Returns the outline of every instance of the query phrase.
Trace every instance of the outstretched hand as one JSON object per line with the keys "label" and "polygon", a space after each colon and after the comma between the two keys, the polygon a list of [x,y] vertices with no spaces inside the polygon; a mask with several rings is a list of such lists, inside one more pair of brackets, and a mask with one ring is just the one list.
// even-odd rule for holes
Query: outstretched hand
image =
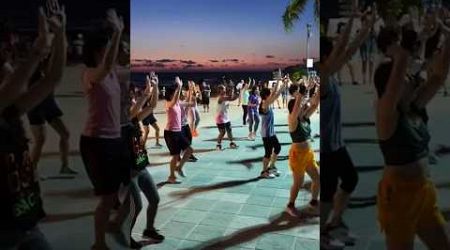
{"label": "outstretched hand", "polygon": [[118,16],[116,10],[114,9],[109,9],[107,12],[107,22],[111,25],[114,30],[118,32],[122,32],[124,28],[124,23],[123,18]]}
{"label": "outstretched hand", "polygon": [[46,5],[47,14],[48,20],[49,26],[50,24],[50,29],[53,33],[58,34],[63,34],[65,31],[66,23],[66,19],[65,6],[63,5],[61,6],[57,0],[47,0]]}
{"label": "outstretched hand", "polygon": [[49,27],[46,16],[42,7],[39,8],[38,21],[39,26],[38,29],[38,37],[35,41],[33,47],[33,52],[37,55],[43,59],[43,58],[47,57],[51,50],[52,43],[53,41],[54,35],[50,33],[49,28]]}

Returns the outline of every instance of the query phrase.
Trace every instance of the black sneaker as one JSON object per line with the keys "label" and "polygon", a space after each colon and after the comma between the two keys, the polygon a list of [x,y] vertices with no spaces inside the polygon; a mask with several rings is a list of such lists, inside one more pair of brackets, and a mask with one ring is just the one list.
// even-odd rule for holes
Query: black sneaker
{"label": "black sneaker", "polygon": [[216,149],[217,151],[221,151],[222,149],[222,145],[221,144],[217,144],[216,147]]}
{"label": "black sneaker", "polygon": [[143,236],[154,240],[160,242],[164,240],[165,238],[165,237],[157,232],[157,230],[151,229],[153,230],[146,229],[145,231],[144,229]]}
{"label": "black sneaker", "polygon": [[232,142],[230,144],[230,148],[233,149],[239,148],[238,147],[238,145],[236,143]]}
{"label": "black sneaker", "polygon": [[192,154],[188,160],[190,162],[197,162],[198,160],[198,158],[197,158],[193,155]]}
{"label": "black sneaker", "polygon": [[130,240],[130,248],[133,249],[141,249],[143,246],[143,244],[136,241],[132,238]]}

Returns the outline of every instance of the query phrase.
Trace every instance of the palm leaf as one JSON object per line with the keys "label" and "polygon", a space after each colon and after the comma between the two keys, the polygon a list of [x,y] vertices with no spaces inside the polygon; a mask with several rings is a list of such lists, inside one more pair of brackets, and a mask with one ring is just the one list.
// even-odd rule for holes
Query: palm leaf
{"label": "palm leaf", "polygon": [[[299,20],[300,16],[304,11],[307,3],[308,3],[308,0],[291,0],[290,4],[287,6],[282,18],[283,20],[284,26],[286,31],[292,31],[292,27],[293,28],[296,21]],[[314,0],[314,12],[316,20],[317,20],[320,15],[320,0]]]}

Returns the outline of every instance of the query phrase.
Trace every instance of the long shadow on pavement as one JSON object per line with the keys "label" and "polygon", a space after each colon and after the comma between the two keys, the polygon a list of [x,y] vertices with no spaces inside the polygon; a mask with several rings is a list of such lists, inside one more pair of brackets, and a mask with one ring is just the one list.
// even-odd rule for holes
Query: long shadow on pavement
{"label": "long shadow on pavement", "polygon": [[[235,161],[227,161],[226,163],[230,165],[236,164],[240,164],[243,165],[249,169],[253,168],[253,163],[261,163],[263,159],[263,157],[258,157],[256,158],[246,159]],[[288,156],[278,156],[277,161],[284,161],[288,160]]]}
{"label": "long shadow on pavement", "polygon": [[373,127],[375,126],[375,122],[344,122],[343,124],[342,122],[342,127]]}
{"label": "long shadow on pavement", "polygon": [[87,188],[70,190],[62,190],[52,191],[48,191],[44,193],[44,196],[65,196],[71,198],[78,199],[82,199],[87,198],[94,197],[94,193],[92,188],[90,187]]}
{"label": "long shadow on pavement", "polygon": [[202,186],[194,186],[185,191],[181,191],[171,192],[168,196],[177,197],[180,199],[184,199],[189,197],[195,194],[211,191],[219,189],[229,188],[242,185],[253,182],[259,181],[261,179],[258,177],[249,179],[241,180],[237,180],[221,182],[214,184]]}
{"label": "long shadow on pavement", "polygon": [[311,217],[306,217],[294,218],[290,216],[283,212],[271,218],[269,223],[265,224],[262,224],[250,227],[237,231],[232,234],[228,236],[220,237],[210,240],[192,248],[185,248],[182,250],[205,249],[225,249],[253,240],[262,235],[267,233],[281,231],[296,227],[309,225],[318,224],[318,221],[306,220]]}
{"label": "long shadow on pavement", "polygon": [[378,139],[366,138],[353,138],[351,139],[344,139],[344,143],[349,144],[378,144]]}
{"label": "long shadow on pavement", "polygon": [[[258,148],[262,148],[265,146],[262,144],[256,144],[258,145],[254,145],[246,146],[246,147],[252,150],[257,150]],[[284,142],[279,144],[282,146],[289,146],[293,143],[291,142]],[[319,152],[319,150],[314,150],[314,152]]]}
{"label": "long shadow on pavement", "polygon": [[[41,158],[58,157],[60,157],[61,153],[59,151],[57,152],[43,152],[41,156]],[[69,152],[69,156],[79,156],[81,155],[79,151],[78,150],[74,150]]]}
{"label": "long shadow on pavement", "polygon": [[94,215],[94,211],[88,211],[90,212],[73,213],[53,214],[49,214],[43,219],[42,223],[46,224],[59,222],[68,220],[72,220],[77,219],[83,217],[90,216]]}
{"label": "long shadow on pavement", "polygon": [[[233,140],[236,141],[254,141],[249,139],[248,138],[248,137],[234,137]],[[217,140],[217,138],[212,138],[214,139],[205,139],[202,141],[209,142],[216,142]],[[225,137],[221,140],[224,141],[229,141],[228,137]]]}

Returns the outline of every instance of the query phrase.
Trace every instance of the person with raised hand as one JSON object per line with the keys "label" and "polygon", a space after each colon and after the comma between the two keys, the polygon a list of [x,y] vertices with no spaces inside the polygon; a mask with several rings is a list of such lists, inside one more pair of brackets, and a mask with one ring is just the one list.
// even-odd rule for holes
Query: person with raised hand
{"label": "person with raised hand", "polygon": [[[350,34],[353,26],[357,11],[357,0],[353,0],[353,14],[347,24],[337,43],[333,45],[331,40],[322,36],[320,39],[320,59],[319,70],[321,79],[320,90],[320,94],[321,98],[320,102],[321,108],[320,114],[321,156],[321,207],[321,248],[326,249],[335,249],[335,247],[344,247],[343,243],[331,237],[330,232],[335,229],[340,228],[347,232],[345,239],[349,245],[354,241],[347,227],[342,220],[342,216],[346,208],[350,198],[351,193],[355,190],[358,180],[358,176],[352,161],[346,148],[342,138],[341,115],[341,102],[339,86],[336,79],[331,76],[338,71],[349,60],[367,38],[374,23],[377,15],[373,6],[371,13],[366,13],[365,22],[362,26],[357,36],[350,43]],[[333,217],[329,224],[331,211],[333,211]],[[339,179],[341,181],[338,188]]]}
{"label": "person with raised hand", "polygon": [[[164,240],[164,236],[158,233],[154,226],[154,223],[157,212],[159,201],[159,195],[152,177],[146,169],[148,165],[147,151],[141,137],[143,136],[141,131],[140,122],[151,113],[156,108],[159,95],[158,86],[158,76],[152,73],[148,80],[148,84],[143,96],[139,97],[138,100],[131,105],[122,106],[122,113],[126,115],[127,119],[127,126],[122,127],[123,152],[125,157],[124,164],[130,167],[132,178],[130,188],[130,194],[122,206],[132,207],[129,211],[131,214],[131,225],[130,229],[132,230],[136,222],[138,216],[143,207],[141,196],[141,190],[149,203],[146,212],[146,217],[147,221],[146,228],[143,233],[143,237],[147,237],[159,242]],[[129,214],[127,212],[126,216],[117,217],[112,224],[112,228],[117,232],[121,229]],[[133,249],[140,249],[143,245],[135,240],[130,236],[130,243],[129,247]],[[122,96],[131,104],[131,99],[128,88],[122,88]],[[144,103],[149,104],[144,107]]]}
{"label": "person with raised hand", "polygon": [[[170,162],[170,173],[167,182],[171,184],[178,184],[175,172],[177,172],[181,177],[185,177],[184,173],[182,169],[187,160],[189,159],[193,152],[193,150],[185,136],[183,136],[182,129],[182,118],[180,102],[180,97],[183,82],[179,77],[175,77],[175,82],[176,86],[172,86],[168,89],[167,89],[165,97],[166,101],[165,107],[167,115],[167,123],[164,132],[164,138],[172,158]],[[181,156],[181,152],[184,152],[182,158]]]}
{"label": "person with raised hand", "polygon": [[[300,188],[303,184],[305,172],[311,177],[312,181],[311,189],[312,197],[306,210],[307,213],[315,216],[319,215],[319,203],[318,201],[320,189],[320,179],[317,162],[309,141],[311,137],[310,118],[318,108],[320,102],[318,88],[315,83],[311,81],[307,87],[303,85],[291,85],[289,92],[296,99],[291,99],[288,104],[289,113],[288,118],[289,132],[292,140],[292,144],[289,153],[289,165],[293,175],[293,184],[290,191],[290,196],[288,204],[285,211],[292,216],[296,217],[301,216],[295,207],[295,202],[299,192]],[[305,102],[304,100],[308,92],[311,92],[312,99]]]}
{"label": "person with raised hand", "polygon": [[275,165],[276,161],[281,150],[281,146],[275,132],[274,125],[274,120],[273,103],[278,99],[282,92],[284,92],[287,87],[287,82],[284,82],[281,87],[279,87],[281,80],[277,81],[277,82],[272,90],[268,88],[263,88],[261,91],[261,97],[262,101],[259,107],[259,113],[261,117],[261,135],[265,151],[265,154],[263,158],[263,169],[260,176],[262,178],[273,178],[280,175]]}
{"label": "person with raised hand", "polygon": [[116,69],[119,51],[124,24],[122,18],[118,16],[114,9],[109,9],[106,14],[106,23],[109,29],[96,30],[88,36],[85,43],[83,60],[86,68],[82,74],[82,87],[88,105],[87,118],[80,140],[80,148],[81,156],[90,180],[94,187],[95,194],[100,199],[95,211],[94,217],[95,235],[95,242],[91,249],[108,249],[105,238],[108,220],[112,209],[118,199],[118,192],[121,185],[127,185],[130,181],[130,171],[129,166],[123,166],[121,158],[122,142],[121,137],[121,88]]}
{"label": "person with raised hand", "polygon": [[[163,147],[162,146],[159,139],[160,133],[160,128],[154,115],[152,111],[142,122],[144,131],[143,130],[144,133],[142,137],[143,143],[147,142],[149,133],[150,131],[149,125],[152,126],[155,131],[155,146],[159,148]],[[151,72],[149,77],[147,74],[147,83],[151,83],[153,78],[153,81],[156,81],[156,85],[158,82],[158,78],[154,72]],[[145,106],[149,106],[151,104],[147,103],[146,102]]]}
{"label": "person with raised hand", "polygon": [[[61,163],[60,174],[77,174],[77,172],[69,167],[69,132],[67,127],[61,118],[63,113],[58,105],[53,92],[47,97],[41,103],[27,113],[31,131],[34,141],[31,153],[32,161],[36,169],[41,156],[43,147],[46,140],[46,122],[57,132],[60,138],[59,146],[61,157]],[[47,1],[47,14],[52,17],[49,20],[49,25],[54,26],[62,26],[52,28],[56,29],[65,34],[65,28],[66,18],[63,7],[56,1]],[[29,85],[32,86],[45,74],[45,68],[48,67],[48,61],[44,60],[36,72]],[[59,23],[65,23],[62,25]]]}
{"label": "person with raised hand", "polygon": [[231,122],[229,118],[228,113],[230,102],[232,102],[239,98],[239,95],[236,95],[232,89],[231,92],[231,96],[227,96],[226,86],[222,85],[219,85],[218,88],[219,93],[218,104],[215,120],[219,133],[217,140],[216,150],[222,151],[222,141],[226,133],[230,142],[230,148],[234,149],[238,148],[237,144],[234,142],[234,138],[232,133]]}
{"label": "person with raised hand", "polygon": [[400,38],[395,36],[395,32],[388,29],[380,32],[378,40],[380,50],[391,60],[379,65],[375,73],[374,81],[377,92],[376,115],[376,126],[379,144],[384,159],[385,165],[382,178],[379,184],[377,199],[378,221],[386,237],[386,243],[387,249],[413,249],[416,234],[429,249],[450,249],[450,244],[445,228],[446,223],[437,205],[437,196],[434,184],[430,181],[428,163],[430,135],[426,123],[425,108],[445,82],[449,71],[450,41],[450,33],[444,31],[444,41],[441,49],[435,53],[430,63],[426,82],[418,84],[407,77],[408,67],[413,51],[409,48],[404,48],[405,42],[399,43]]}
{"label": "person with raised hand", "polygon": [[251,80],[249,77],[249,81],[246,83],[244,82],[243,86],[240,92],[240,100],[239,104],[243,105],[242,106],[243,112],[243,124],[244,126],[247,125],[248,113],[248,103],[250,95],[250,93],[249,88],[251,84]]}
{"label": "person with raised hand", "polygon": [[[39,7],[39,24],[38,37],[33,46],[30,57],[14,70],[12,69],[0,79],[0,119],[1,123],[0,130],[0,197],[3,201],[0,211],[0,249],[32,249],[45,250],[52,248],[37,226],[39,221],[45,216],[39,185],[28,150],[28,141],[21,116],[41,102],[45,97],[49,95],[62,80],[66,61],[65,16],[64,7],[58,8],[58,16],[53,13],[46,17],[43,7]],[[39,63],[50,55],[49,63],[44,76],[32,87],[27,86]]]}

